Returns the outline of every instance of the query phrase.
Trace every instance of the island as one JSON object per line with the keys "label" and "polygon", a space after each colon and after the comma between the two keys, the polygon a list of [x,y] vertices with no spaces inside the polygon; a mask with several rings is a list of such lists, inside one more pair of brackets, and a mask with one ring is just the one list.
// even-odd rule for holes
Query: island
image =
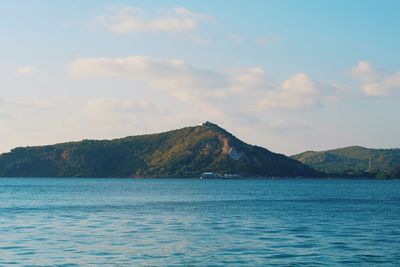
{"label": "island", "polygon": [[52,145],[29,147],[19,147],[0,155],[0,177],[134,177],[139,178],[156,177],[165,178],[170,177],[185,178],[200,177],[202,173],[208,172],[244,177],[322,177],[322,173],[296,160],[281,154],[274,153],[265,148],[248,144],[240,140],[227,131],[212,122],[206,122],[201,125],[183,128],[162,133],[127,137],[113,140],[85,140],[78,142],[70,142]]}

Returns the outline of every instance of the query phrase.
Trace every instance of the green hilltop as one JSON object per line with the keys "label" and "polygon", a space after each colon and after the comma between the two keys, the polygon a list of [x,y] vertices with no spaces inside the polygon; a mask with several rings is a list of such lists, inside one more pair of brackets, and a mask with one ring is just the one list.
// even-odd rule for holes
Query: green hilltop
{"label": "green hilltop", "polygon": [[199,126],[189,127],[157,134],[134,136],[111,140],[85,140],[78,142],[71,142],[52,145],[29,147],[19,147],[0,155],[0,177],[6,177],[199,177],[202,172],[209,171],[222,174],[234,174],[246,177],[316,177],[322,174],[296,160],[271,152],[264,148],[246,144],[215,124],[207,122]]}
{"label": "green hilltop", "polygon": [[292,158],[297,160],[318,170],[329,174],[333,176],[360,177],[381,178],[400,178],[400,149],[373,149],[356,146],[349,147],[331,150],[317,152],[313,151],[308,151],[292,156]]}

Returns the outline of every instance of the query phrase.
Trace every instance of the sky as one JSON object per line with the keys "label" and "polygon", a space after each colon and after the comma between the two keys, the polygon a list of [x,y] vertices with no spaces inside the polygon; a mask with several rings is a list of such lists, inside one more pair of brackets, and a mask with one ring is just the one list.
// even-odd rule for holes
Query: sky
{"label": "sky", "polygon": [[153,133],[195,125],[207,121],[216,123],[247,143],[263,146],[273,151],[290,155],[308,150],[322,150],[355,145],[377,148],[400,148],[400,15],[400,1],[339,0],[335,1],[298,0],[208,1],[101,1],[21,1],[1,1],[0,16],[0,152],[6,152],[15,147],[49,144],[86,139],[108,139],[140,134]]}

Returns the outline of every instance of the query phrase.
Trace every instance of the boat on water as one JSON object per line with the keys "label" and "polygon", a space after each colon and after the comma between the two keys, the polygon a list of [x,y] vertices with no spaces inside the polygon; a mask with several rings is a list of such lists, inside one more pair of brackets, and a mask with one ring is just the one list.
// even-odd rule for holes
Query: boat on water
{"label": "boat on water", "polygon": [[211,172],[203,172],[200,177],[200,179],[211,179],[222,178],[222,176],[220,174]]}

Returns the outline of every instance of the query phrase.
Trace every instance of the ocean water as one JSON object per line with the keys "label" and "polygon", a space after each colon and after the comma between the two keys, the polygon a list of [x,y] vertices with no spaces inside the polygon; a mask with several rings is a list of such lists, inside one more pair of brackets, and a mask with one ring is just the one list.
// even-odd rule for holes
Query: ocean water
{"label": "ocean water", "polygon": [[37,179],[1,178],[0,183],[0,266],[14,265],[35,266],[198,266],[392,266],[400,266],[400,181],[349,180],[267,179],[242,180],[158,179]]}

